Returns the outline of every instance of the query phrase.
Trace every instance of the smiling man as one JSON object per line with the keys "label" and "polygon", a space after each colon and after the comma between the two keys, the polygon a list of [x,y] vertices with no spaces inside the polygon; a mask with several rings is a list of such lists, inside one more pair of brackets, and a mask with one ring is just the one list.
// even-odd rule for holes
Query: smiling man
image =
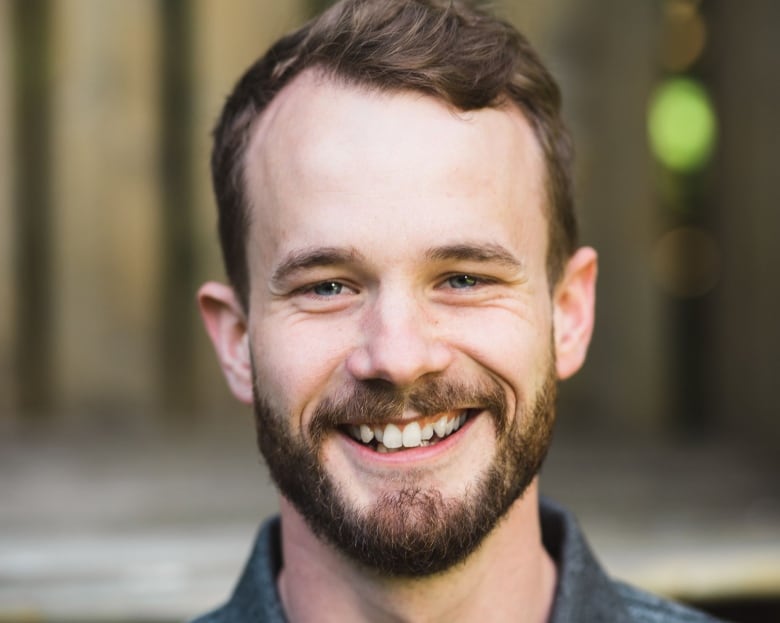
{"label": "smiling man", "polygon": [[560,116],[558,87],[523,37],[509,25],[462,2],[442,0],[345,0],[273,46],[241,79],[226,104],[217,127],[212,163],[224,257],[231,286],[206,283],[199,292],[200,310],[233,394],[255,408],[259,446],[280,492],[280,517],[266,523],[231,601],[200,621],[494,621],[706,621],[702,616],[609,580],[596,563],[568,513],[538,498],[538,474],[552,435],[557,380],[573,375],[583,364],[593,325],[596,253],[577,244],[571,193],[569,140]]}

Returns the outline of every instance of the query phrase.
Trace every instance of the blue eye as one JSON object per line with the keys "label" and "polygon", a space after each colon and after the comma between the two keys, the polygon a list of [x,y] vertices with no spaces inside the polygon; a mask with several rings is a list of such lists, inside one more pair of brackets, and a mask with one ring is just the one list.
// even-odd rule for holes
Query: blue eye
{"label": "blue eye", "polygon": [[331,281],[320,283],[312,287],[311,291],[317,296],[328,297],[335,296],[341,294],[344,288],[343,284],[336,282]]}
{"label": "blue eye", "polygon": [[464,274],[449,277],[447,281],[448,285],[454,289],[460,289],[471,288],[477,286],[479,282],[478,279],[470,275]]}

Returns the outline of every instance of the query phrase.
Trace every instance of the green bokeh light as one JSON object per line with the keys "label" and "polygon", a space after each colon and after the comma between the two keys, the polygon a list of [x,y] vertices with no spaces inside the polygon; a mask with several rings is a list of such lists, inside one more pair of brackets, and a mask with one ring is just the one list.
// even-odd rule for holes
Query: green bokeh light
{"label": "green bokeh light", "polygon": [[704,88],[696,81],[686,78],[674,78],[665,81],[658,86],[651,99],[648,114],[648,131],[651,148],[656,157],[670,169],[680,172],[690,172],[706,164],[713,151],[716,139],[716,116],[709,96]]}

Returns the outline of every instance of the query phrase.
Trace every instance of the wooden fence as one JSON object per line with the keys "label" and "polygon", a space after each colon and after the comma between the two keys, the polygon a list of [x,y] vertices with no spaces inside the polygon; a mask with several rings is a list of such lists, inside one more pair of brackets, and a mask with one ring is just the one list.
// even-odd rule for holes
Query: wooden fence
{"label": "wooden fence", "polygon": [[[241,71],[277,37],[329,2],[319,0],[0,0],[0,424],[146,413],[176,421],[231,404],[195,312],[194,295],[199,281],[222,277],[208,170],[209,132],[226,94]],[[599,315],[594,343],[586,370],[564,388],[564,401],[582,423],[617,422],[651,432],[672,427],[696,409],[695,428],[746,431],[759,441],[780,433],[774,388],[780,361],[780,289],[773,271],[780,260],[780,196],[776,178],[780,96],[778,40],[771,28],[780,18],[780,3],[760,0],[745,4],[714,0],[699,4],[708,24],[706,51],[696,71],[711,85],[719,117],[719,148],[711,166],[696,179],[703,189],[698,201],[721,254],[719,281],[709,294],[689,303],[672,300],[653,278],[652,257],[672,218],[660,204],[666,185],[646,146],[645,112],[651,91],[664,72],[659,60],[665,7],[686,3],[613,0],[504,1],[502,11],[528,33],[564,86],[566,116],[573,128],[579,151],[579,193],[586,241],[598,246],[602,260]],[[674,314],[689,318],[685,332],[674,332]]]}
{"label": "wooden fence", "polygon": [[194,292],[201,279],[222,276],[214,232],[215,217],[207,171],[209,132],[223,100],[241,70],[276,37],[300,22],[310,9],[306,2],[102,0],[16,0],[0,2],[0,152],[3,174],[0,178],[0,267],[3,289],[0,305],[0,418],[35,419],[70,413],[96,413],[157,408],[173,417],[223,396],[195,311]]}

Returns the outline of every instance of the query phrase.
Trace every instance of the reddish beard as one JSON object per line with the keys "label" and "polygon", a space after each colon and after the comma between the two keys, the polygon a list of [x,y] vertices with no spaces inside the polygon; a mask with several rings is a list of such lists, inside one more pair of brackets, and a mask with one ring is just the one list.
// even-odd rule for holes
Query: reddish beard
{"label": "reddish beard", "polygon": [[[280,491],[304,518],[312,531],[360,564],[389,576],[419,577],[441,572],[464,560],[474,551],[516,500],[520,498],[540,469],[550,443],[555,413],[556,379],[554,366],[551,360],[542,386],[512,415],[507,412],[507,401],[504,389],[492,378],[473,384],[439,378],[422,382],[411,389],[403,391],[383,381],[361,382],[349,391],[322,401],[313,414],[306,437],[294,434],[289,425],[290,417],[273,410],[255,383],[254,402],[259,447]],[[461,499],[444,499],[439,490],[410,486],[380,496],[369,509],[357,509],[348,500],[320,460],[320,449],[325,438],[345,424],[386,422],[409,410],[424,416],[461,409],[477,405],[494,419],[497,441],[495,454],[490,466]]]}

